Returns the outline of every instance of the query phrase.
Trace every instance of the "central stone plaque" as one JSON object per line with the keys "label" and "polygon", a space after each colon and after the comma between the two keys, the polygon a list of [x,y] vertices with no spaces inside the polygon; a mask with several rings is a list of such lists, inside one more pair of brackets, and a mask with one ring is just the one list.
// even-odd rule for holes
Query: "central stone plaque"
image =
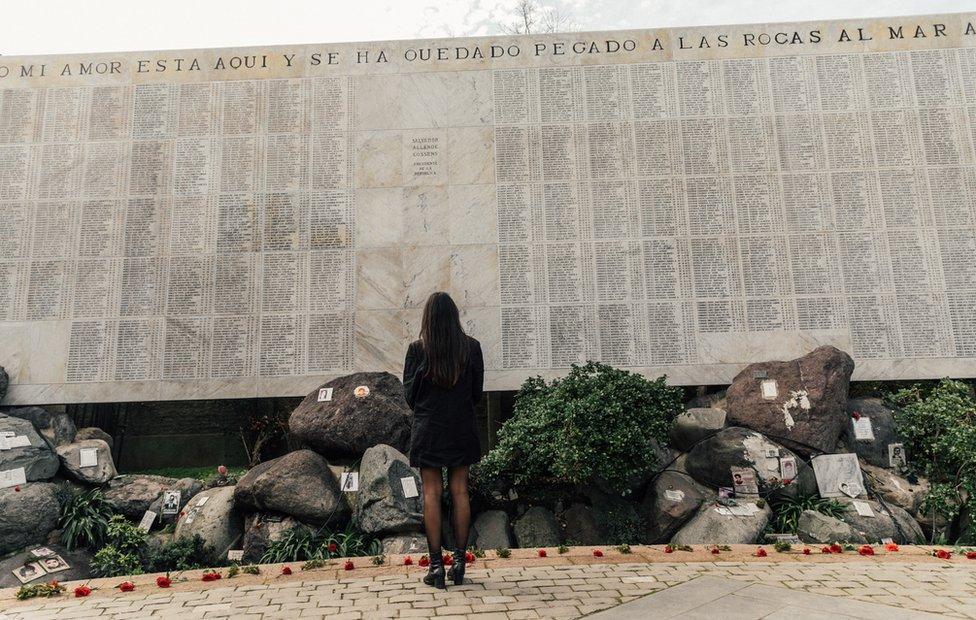
{"label": "central stone plaque", "polygon": [[590,358],[685,384],[726,383],[746,362],[798,356],[825,342],[846,349],[857,359],[856,379],[893,379],[976,375],[976,50],[972,14],[836,22],[53,57],[0,57],[0,362],[11,374],[10,404],[301,395],[329,378],[357,370],[400,370],[406,345],[418,333],[421,307],[429,292],[446,289],[459,302],[467,330],[484,344],[488,389],[513,389],[531,375],[555,376]]}

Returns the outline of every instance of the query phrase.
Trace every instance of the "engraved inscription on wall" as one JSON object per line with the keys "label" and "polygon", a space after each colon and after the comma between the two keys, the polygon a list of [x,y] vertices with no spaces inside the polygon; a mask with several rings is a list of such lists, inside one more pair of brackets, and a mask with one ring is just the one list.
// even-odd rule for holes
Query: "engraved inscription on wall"
{"label": "engraved inscription on wall", "polygon": [[589,358],[686,383],[723,383],[748,361],[798,355],[822,342],[851,351],[862,379],[976,375],[976,29],[970,14],[883,20],[295,47],[38,58],[0,57],[0,362],[12,374],[11,402],[33,403],[303,394],[327,378],[359,370],[399,370],[405,345],[417,335],[422,304],[432,290],[448,290],[460,304],[466,328],[485,345],[489,389],[513,389],[532,374],[553,376]]}

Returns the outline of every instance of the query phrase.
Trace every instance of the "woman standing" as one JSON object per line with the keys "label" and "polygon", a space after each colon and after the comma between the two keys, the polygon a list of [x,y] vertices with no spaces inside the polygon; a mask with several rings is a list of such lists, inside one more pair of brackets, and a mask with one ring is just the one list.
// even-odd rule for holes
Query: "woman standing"
{"label": "woman standing", "polygon": [[[465,553],[470,526],[470,508],[468,492],[469,466],[480,459],[480,446],[476,430],[474,410],[483,393],[484,366],[480,343],[465,334],[460,322],[458,308],[447,293],[435,292],[428,299],[424,308],[419,339],[409,345],[405,359],[403,380],[406,399],[414,414],[410,450],[410,465],[421,469],[424,522],[430,560],[429,571],[423,582],[445,589],[445,579],[448,575],[456,585],[462,585],[465,571]],[[448,484],[453,506],[453,524],[457,547],[453,552],[453,563],[449,573],[445,573],[441,552],[441,522],[442,470],[448,467]]]}

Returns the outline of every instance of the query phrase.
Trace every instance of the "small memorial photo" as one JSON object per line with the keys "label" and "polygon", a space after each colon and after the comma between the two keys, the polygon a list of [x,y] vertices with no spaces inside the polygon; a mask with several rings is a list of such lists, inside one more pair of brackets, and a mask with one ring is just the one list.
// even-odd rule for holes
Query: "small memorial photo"
{"label": "small memorial photo", "polygon": [[47,547],[39,547],[32,550],[30,553],[36,557],[45,557],[50,556],[55,554],[55,551]]}
{"label": "small memorial photo", "polygon": [[755,473],[752,469],[746,468],[740,468],[732,467],[731,471],[733,486],[736,495],[743,494],[759,494],[758,485],[756,479]]}
{"label": "small memorial photo", "polygon": [[364,385],[355,388],[354,392],[354,396],[358,398],[363,398],[369,395],[370,391],[368,387]]}
{"label": "small memorial photo", "polygon": [[318,392],[317,402],[328,402],[332,400],[333,388],[329,387],[330,388],[320,388]]}
{"label": "small memorial photo", "polygon": [[166,490],[163,495],[163,503],[161,511],[163,515],[173,515],[178,513],[181,499],[181,490]]}
{"label": "small memorial photo", "polygon": [[39,578],[45,575],[45,571],[38,562],[30,562],[12,570],[12,572],[20,582],[25,584],[31,581]]}
{"label": "small memorial photo", "polygon": [[62,571],[67,570],[71,567],[64,559],[64,558],[58,555],[47,557],[38,560],[44,570],[49,573],[59,572]]}

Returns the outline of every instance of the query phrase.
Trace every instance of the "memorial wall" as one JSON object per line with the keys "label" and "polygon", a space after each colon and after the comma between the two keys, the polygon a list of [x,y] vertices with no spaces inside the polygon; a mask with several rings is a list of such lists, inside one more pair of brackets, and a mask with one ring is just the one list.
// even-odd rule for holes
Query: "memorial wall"
{"label": "memorial wall", "polygon": [[417,336],[422,303],[433,290],[448,290],[461,305],[466,328],[484,344],[487,389],[515,389],[528,375],[554,376],[589,358],[687,384],[724,383],[747,362],[795,356],[827,342],[849,351],[857,361],[856,379],[976,376],[976,13],[869,20],[501,37],[37,57],[0,57],[0,363],[12,376],[7,403],[50,403],[300,395],[329,378],[359,370],[400,371],[406,344]]}

